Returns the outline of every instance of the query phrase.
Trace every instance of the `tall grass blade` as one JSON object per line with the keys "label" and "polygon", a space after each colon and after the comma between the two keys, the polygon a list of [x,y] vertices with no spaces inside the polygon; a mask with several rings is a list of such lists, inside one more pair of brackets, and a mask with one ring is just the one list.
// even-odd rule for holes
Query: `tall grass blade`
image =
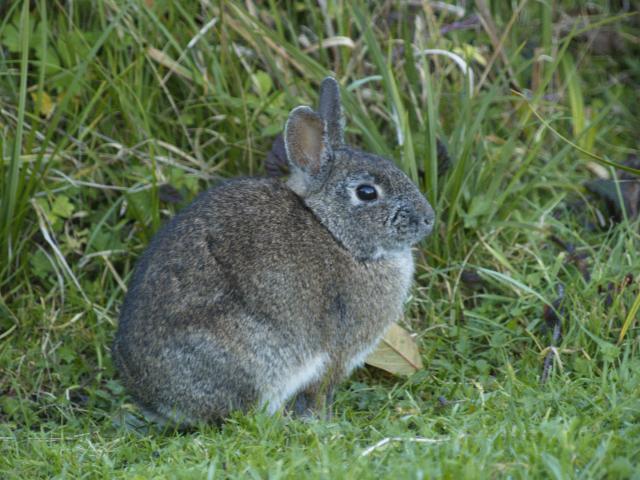
{"label": "tall grass blade", "polygon": [[26,107],[27,82],[28,78],[30,29],[29,0],[24,0],[20,20],[20,47],[21,51],[20,72],[20,84],[16,131],[9,167],[9,176],[2,181],[3,187],[3,203],[0,242],[4,242],[2,252],[3,264],[8,267],[12,261],[14,245],[19,230],[14,221],[14,216],[19,195],[22,184],[21,179],[21,162],[22,144]]}
{"label": "tall grass blade", "polygon": [[626,317],[619,335],[619,344],[623,341],[627,333],[636,319],[637,314],[640,310],[640,293],[638,293],[635,300]]}

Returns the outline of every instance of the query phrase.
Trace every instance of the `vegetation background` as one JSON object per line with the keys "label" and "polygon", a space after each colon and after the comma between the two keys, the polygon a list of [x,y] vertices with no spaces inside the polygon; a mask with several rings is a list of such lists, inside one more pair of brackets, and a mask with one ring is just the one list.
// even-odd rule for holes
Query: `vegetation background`
{"label": "vegetation background", "polygon": [[[326,1],[103,0],[99,1],[11,0],[0,3],[0,475],[4,478],[300,478],[640,478],[640,281],[640,186],[638,180],[640,53],[639,4],[630,0],[512,0],[368,2]],[[438,229],[418,250],[416,284],[402,324],[416,333],[426,368],[406,380],[371,368],[360,371],[339,390],[334,421],[303,423],[258,412],[233,418],[221,428],[205,428],[189,434],[127,429],[118,418],[133,409],[118,382],[108,353],[120,305],[133,264],[159,225],[220,177],[264,174],[265,158],[291,107],[315,103],[319,81],[332,71],[342,84],[350,142],[395,159],[419,184],[438,212]]]}

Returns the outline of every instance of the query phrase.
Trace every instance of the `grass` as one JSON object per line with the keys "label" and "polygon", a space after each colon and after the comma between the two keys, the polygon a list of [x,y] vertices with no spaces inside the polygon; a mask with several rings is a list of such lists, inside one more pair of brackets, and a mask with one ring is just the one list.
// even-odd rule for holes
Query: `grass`
{"label": "grass", "polygon": [[[466,9],[473,28],[456,28],[459,18],[436,7],[354,2],[227,2],[107,0],[95,3],[36,0],[0,4],[0,477],[5,478],[225,478],[479,478],[640,478],[640,284],[636,277],[640,271],[640,222],[624,213],[614,222],[603,203],[584,189],[585,181],[608,175],[638,151],[640,18],[614,2],[545,1],[522,4],[483,0]],[[160,224],[202,190],[224,177],[263,173],[265,156],[293,106],[316,103],[319,80],[332,71],[342,83],[350,142],[393,158],[417,181],[438,212],[438,230],[419,248],[416,284],[402,324],[416,332],[426,369],[405,380],[369,368],[356,373],[338,392],[333,422],[300,422],[256,412],[232,417],[221,429],[205,428],[190,434],[157,431],[135,432],[120,426],[119,416],[133,408],[118,382],[108,353],[132,265]],[[475,82],[449,58],[428,52],[436,49],[456,53],[469,63]],[[555,311],[562,321],[562,339],[551,339]],[[554,365],[546,383],[539,382],[546,355]],[[449,161],[438,155],[437,139],[447,148]]]}

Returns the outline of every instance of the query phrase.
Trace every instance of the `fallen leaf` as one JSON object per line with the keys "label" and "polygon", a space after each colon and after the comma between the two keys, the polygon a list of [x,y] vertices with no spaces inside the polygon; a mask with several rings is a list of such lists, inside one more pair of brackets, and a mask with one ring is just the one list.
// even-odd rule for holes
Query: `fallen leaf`
{"label": "fallen leaf", "polygon": [[36,112],[41,116],[48,119],[51,115],[55,108],[55,104],[51,98],[46,92],[42,91],[32,92],[31,96],[34,103]]}
{"label": "fallen leaf", "polygon": [[394,323],[389,329],[374,352],[367,357],[365,363],[398,376],[409,376],[423,368],[423,364],[418,347],[414,339],[407,330]]}

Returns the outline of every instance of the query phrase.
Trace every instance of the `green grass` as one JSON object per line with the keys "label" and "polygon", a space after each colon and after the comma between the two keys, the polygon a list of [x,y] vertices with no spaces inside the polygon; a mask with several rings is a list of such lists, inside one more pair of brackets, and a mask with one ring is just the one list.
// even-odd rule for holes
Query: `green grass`
{"label": "green grass", "polygon": [[[610,222],[605,207],[582,184],[639,152],[640,16],[626,13],[619,2],[529,1],[516,16],[515,2],[469,2],[465,15],[486,15],[476,28],[438,32],[460,19],[437,8],[327,1],[329,19],[316,2],[225,2],[118,0],[78,2],[16,0],[0,6],[0,477],[277,478],[640,478],[640,279],[625,284],[625,276],[640,274],[640,221],[623,214],[620,223]],[[350,143],[394,158],[421,186],[438,213],[438,229],[419,249],[416,282],[403,324],[416,332],[426,369],[407,379],[393,378],[371,368],[359,372],[338,391],[334,421],[305,423],[258,412],[233,417],[224,426],[183,434],[159,431],[135,432],[120,426],[119,418],[133,408],[118,382],[109,351],[128,277],[137,258],[159,225],[201,191],[223,177],[263,173],[266,153],[293,106],[316,103],[319,81],[332,71],[342,84]],[[545,385],[540,383],[544,359],[553,343],[544,318],[563,284],[562,338],[552,350],[553,369]],[[468,77],[449,58],[424,52],[436,48],[465,56],[475,74],[475,91],[470,91]],[[436,138],[448,149],[449,163],[438,161]],[[178,190],[180,199],[168,201],[166,184]],[[322,45],[333,37],[344,37],[335,48]],[[573,253],[560,246],[553,236],[571,245]],[[386,437],[394,440],[369,451]]]}

